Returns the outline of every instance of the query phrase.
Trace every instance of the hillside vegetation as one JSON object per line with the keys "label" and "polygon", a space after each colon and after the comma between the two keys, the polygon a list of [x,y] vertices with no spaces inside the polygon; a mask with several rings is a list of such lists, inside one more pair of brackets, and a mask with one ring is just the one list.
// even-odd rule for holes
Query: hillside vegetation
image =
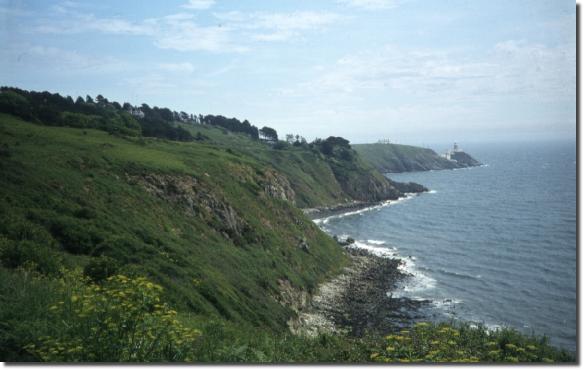
{"label": "hillside vegetation", "polygon": [[[357,200],[374,201],[397,198],[406,192],[425,190],[420,185],[392,183],[363,161],[345,139],[333,137],[312,142],[261,141],[250,124],[218,117],[215,124],[202,124],[185,120],[166,120],[164,107],[138,119],[102,98],[98,103],[54,97],[47,93],[22,93],[13,90],[0,92],[0,154],[0,360],[10,361],[368,361],[385,346],[383,338],[352,338],[339,335],[322,335],[312,339],[289,335],[287,322],[297,314],[281,294],[284,289],[288,296],[310,296],[321,282],[339,272],[348,262],[348,256],[338,243],[315,226],[299,208]],[[569,357],[541,343],[548,359],[561,360]],[[275,135],[266,127],[257,131],[259,135]]]}
{"label": "hillside vegetation", "polygon": [[392,173],[420,171],[450,169],[466,167],[479,165],[480,163],[465,153],[455,153],[461,156],[452,159],[460,159],[458,162],[445,159],[431,149],[407,145],[395,144],[387,144],[377,143],[375,144],[354,144],[352,147],[365,161],[369,163],[379,171],[383,173]]}
{"label": "hillside vegetation", "polygon": [[[291,314],[290,310],[278,303],[278,281],[288,280],[299,289],[310,291],[324,278],[333,273],[345,263],[345,258],[335,242],[305,218],[301,211],[279,196],[278,189],[283,189],[274,170],[251,158],[239,156],[209,145],[159,141],[155,139],[143,139],[114,137],[102,131],[37,126],[2,114],[0,121],[2,156],[0,181],[2,208],[0,212],[1,258],[5,268],[15,268],[33,264],[36,271],[57,277],[62,266],[67,268],[107,265],[110,269],[146,276],[164,287],[167,300],[177,307],[197,315],[212,316],[274,328],[282,328]],[[297,246],[304,240],[311,248],[306,252]]]}
{"label": "hillside vegetation", "polygon": [[[346,257],[334,240],[319,230],[294,204],[311,206],[352,200],[362,194],[368,201],[403,194],[373,170],[361,167],[358,159],[336,159],[351,149],[334,147],[329,156],[306,148],[292,146],[284,150],[212,127],[201,127],[196,130],[207,138],[203,141],[181,142],[131,136],[118,136],[101,130],[41,126],[3,114],[0,118],[1,177],[0,252],[5,284],[21,276],[23,269],[58,279],[65,269],[82,268],[90,279],[102,279],[117,273],[146,277],[164,288],[163,300],[179,310],[201,318],[214,318],[279,331],[284,330],[288,319],[295,313],[279,301],[280,285],[287,284],[300,291],[313,292],[319,282],[338,271],[346,262]],[[27,330],[36,327],[13,306],[28,303],[18,300],[11,286],[4,285],[1,294],[11,302],[2,310],[4,358],[17,358],[24,345],[38,334]],[[20,298],[37,301],[45,296]]]}

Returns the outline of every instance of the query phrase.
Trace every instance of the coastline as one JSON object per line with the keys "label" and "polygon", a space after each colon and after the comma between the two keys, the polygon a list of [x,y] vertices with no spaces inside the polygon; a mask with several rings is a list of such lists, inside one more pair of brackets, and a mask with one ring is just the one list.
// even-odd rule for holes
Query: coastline
{"label": "coastline", "polygon": [[332,206],[328,206],[309,208],[305,208],[301,209],[304,214],[309,217],[313,221],[317,219],[324,218],[352,211],[357,211],[366,208],[374,206],[381,205],[387,201],[376,202],[372,202],[352,201],[354,202],[342,203]]}
{"label": "coastline", "polygon": [[298,312],[298,316],[290,320],[288,324],[291,332],[298,335],[314,336],[320,333],[345,333],[349,335],[358,337],[370,333],[384,335],[401,328],[410,326],[412,322],[421,317],[416,311],[422,306],[430,302],[409,299],[404,297],[392,297],[391,291],[396,288],[397,284],[410,276],[399,268],[403,260],[378,256],[366,250],[350,244],[344,249],[351,259],[351,263],[337,276],[321,284],[304,309]]}
{"label": "coastline", "polygon": [[[314,222],[331,217],[357,212],[372,208],[387,206],[423,193],[405,193],[405,196],[394,199],[389,199],[377,202],[368,202],[356,201],[329,206],[310,208],[302,208],[302,212]],[[424,192],[431,192],[429,190]]]}

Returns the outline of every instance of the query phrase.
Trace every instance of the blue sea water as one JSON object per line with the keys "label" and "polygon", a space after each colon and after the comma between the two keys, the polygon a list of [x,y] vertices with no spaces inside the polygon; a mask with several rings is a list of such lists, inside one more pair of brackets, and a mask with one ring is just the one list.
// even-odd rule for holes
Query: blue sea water
{"label": "blue sea water", "polygon": [[490,327],[510,326],[528,334],[546,334],[552,343],[572,351],[576,350],[577,327],[576,222],[576,141],[561,142],[509,144],[474,144],[463,148],[486,166],[468,169],[392,174],[386,175],[395,181],[413,181],[424,185],[433,191],[385,206],[317,221],[330,234],[352,236],[361,247],[382,249],[405,259],[406,269],[414,275],[393,293],[412,298],[432,300],[427,313],[430,319],[441,320],[453,318],[483,323]]}

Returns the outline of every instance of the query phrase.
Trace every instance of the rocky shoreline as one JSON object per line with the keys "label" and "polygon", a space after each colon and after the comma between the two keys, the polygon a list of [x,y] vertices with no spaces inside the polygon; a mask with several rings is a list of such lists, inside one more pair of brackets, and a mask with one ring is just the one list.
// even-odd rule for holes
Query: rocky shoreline
{"label": "rocky shoreline", "polygon": [[372,202],[358,201],[354,201],[346,203],[337,204],[337,205],[302,209],[302,212],[312,220],[320,219],[345,213],[358,211],[366,208],[380,206],[406,198],[429,191],[425,187],[423,191],[409,193],[405,193],[404,197],[393,199],[388,199],[381,201]]}
{"label": "rocky shoreline", "polygon": [[339,214],[345,213],[347,212],[360,210],[365,208],[383,204],[388,201],[375,202],[353,201],[354,202],[343,203],[331,206],[318,207],[314,208],[308,208],[302,209],[303,213],[311,219],[311,220],[328,217]]}
{"label": "rocky shoreline", "polygon": [[371,333],[383,335],[405,326],[410,326],[413,321],[421,318],[418,309],[429,302],[412,300],[407,298],[393,298],[391,292],[398,283],[409,276],[398,268],[402,260],[385,258],[374,255],[367,251],[349,246],[345,248],[351,259],[351,263],[336,277],[320,285],[318,291],[307,303],[306,307],[299,312],[297,317],[288,322],[290,329],[294,334],[313,336],[324,332],[343,333],[358,337]]}

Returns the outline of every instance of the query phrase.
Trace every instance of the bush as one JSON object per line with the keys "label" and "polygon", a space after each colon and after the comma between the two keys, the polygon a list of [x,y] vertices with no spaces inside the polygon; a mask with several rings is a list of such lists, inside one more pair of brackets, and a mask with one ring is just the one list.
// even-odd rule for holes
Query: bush
{"label": "bush", "polygon": [[60,217],[50,221],[50,231],[53,237],[60,242],[61,246],[67,251],[74,254],[91,254],[97,245],[103,241],[103,239],[95,228],[89,224],[81,222],[74,218],[68,217]]}
{"label": "bush", "polygon": [[46,275],[54,275],[58,274],[61,263],[60,256],[54,251],[44,244],[40,244],[29,240],[17,241],[12,241],[5,238],[0,238],[0,262],[2,266],[9,268],[27,267]]}
{"label": "bush", "polygon": [[386,336],[386,347],[382,350],[371,355],[372,360],[379,362],[541,362],[574,361],[569,354],[563,351],[559,351],[548,345],[545,338],[526,337],[511,329],[489,331],[482,326],[476,327],[465,323],[457,326],[444,324],[419,323],[409,330],[402,330],[398,334]]}
{"label": "bush", "polygon": [[142,277],[132,278],[121,275],[112,276],[101,286],[90,282],[78,271],[64,272],[64,277],[60,282],[61,301],[49,308],[55,325],[50,336],[45,336],[25,347],[28,351],[43,361],[58,362],[134,362],[165,361],[190,361],[195,347],[195,341],[200,334],[198,330],[185,327],[176,319],[176,311],[170,309],[167,304],[161,302],[160,295],[163,288]]}
{"label": "bush", "polygon": [[92,281],[96,282],[100,282],[113,275],[116,274],[119,268],[119,263],[114,259],[106,256],[103,256],[92,259],[85,267],[84,270],[84,275],[91,279]]}
{"label": "bush", "polygon": [[8,215],[0,219],[0,234],[4,234],[9,239],[17,241],[27,240],[36,242],[40,244],[48,244],[48,246],[54,246],[54,241],[50,233],[43,227],[35,223],[15,215]]}
{"label": "bush", "polygon": [[274,149],[277,150],[284,150],[288,148],[289,146],[289,144],[283,141],[277,141],[273,146]]}

